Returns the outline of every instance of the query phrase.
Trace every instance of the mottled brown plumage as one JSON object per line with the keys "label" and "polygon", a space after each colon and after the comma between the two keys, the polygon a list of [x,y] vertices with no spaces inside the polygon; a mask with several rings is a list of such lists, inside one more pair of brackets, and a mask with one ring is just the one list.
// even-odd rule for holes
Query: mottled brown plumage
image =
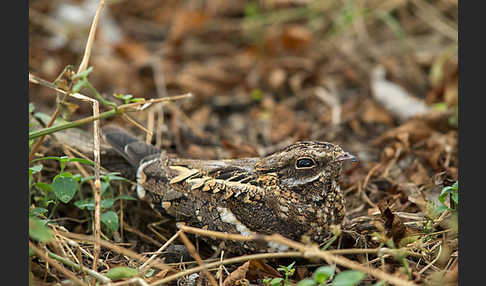
{"label": "mottled brown plumage", "polygon": [[[137,140],[125,132],[117,128],[108,128],[104,130],[104,139],[137,169],[137,191],[140,198],[147,200],[154,206],[173,217],[178,221],[184,221],[189,225],[214,230],[247,235],[255,232],[266,234],[278,233],[291,239],[300,240],[304,234],[316,242],[322,242],[329,234],[329,226],[343,222],[345,211],[344,199],[339,187],[342,165],[342,161],[354,158],[339,147],[330,143],[308,141],[295,143],[275,153],[262,158],[255,158],[220,160],[202,160],[177,158]],[[253,243],[228,242],[232,244],[231,251],[240,253],[257,250],[257,245]]]}

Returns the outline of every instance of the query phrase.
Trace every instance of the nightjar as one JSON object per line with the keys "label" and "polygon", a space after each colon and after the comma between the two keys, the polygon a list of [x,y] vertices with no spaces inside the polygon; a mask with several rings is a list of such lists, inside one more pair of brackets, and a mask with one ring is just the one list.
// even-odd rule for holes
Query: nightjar
{"label": "nightjar", "polygon": [[[272,234],[277,233],[291,239],[300,240],[304,234],[317,243],[324,241],[329,235],[329,227],[333,224],[341,224],[345,214],[345,203],[339,184],[343,161],[355,158],[340,147],[331,143],[308,141],[294,143],[279,151],[261,158],[213,160],[182,159],[141,141],[118,127],[108,126],[103,129],[103,138],[110,145],[136,169],[137,193],[139,198],[146,200],[155,208],[172,217],[179,222],[184,222],[188,225],[213,230],[248,235],[252,233]],[[239,253],[262,250],[261,246],[254,242],[238,242],[228,241],[230,252]],[[281,247],[268,245],[265,250],[285,250]]]}

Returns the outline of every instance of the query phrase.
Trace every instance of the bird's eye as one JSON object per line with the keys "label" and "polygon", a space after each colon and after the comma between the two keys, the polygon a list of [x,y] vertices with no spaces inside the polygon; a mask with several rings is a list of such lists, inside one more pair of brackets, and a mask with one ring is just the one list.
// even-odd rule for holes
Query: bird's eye
{"label": "bird's eye", "polygon": [[315,164],[313,160],[309,158],[300,158],[302,159],[298,159],[296,163],[296,168],[312,168]]}

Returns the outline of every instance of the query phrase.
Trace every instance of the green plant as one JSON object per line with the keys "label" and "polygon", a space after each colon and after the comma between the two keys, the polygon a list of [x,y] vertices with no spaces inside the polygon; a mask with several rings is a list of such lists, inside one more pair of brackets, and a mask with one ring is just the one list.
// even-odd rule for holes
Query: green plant
{"label": "green plant", "polygon": [[[446,210],[455,210],[457,209],[458,201],[458,181],[456,181],[453,186],[448,186],[443,188],[440,195],[439,195],[438,199],[441,204],[436,210],[437,212],[441,213]],[[448,206],[445,199],[449,198],[449,204]]]}
{"label": "green plant", "polygon": [[284,286],[289,285],[289,283],[288,279],[295,273],[295,269],[293,268],[295,263],[295,261],[290,264],[291,265],[285,266],[278,266],[277,270],[284,273],[285,278],[279,278],[281,277],[271,279],[269,278],[263,280],[263,282],[267,285],[275,286],[279,286],[283,285]]}
{"label": "green plant", "polygon": [[331,266],[321,266],[314,271],[312,278],[303,279],[297,283],[297,286],[320,286],[327,285],[326,281],[333,277],[330,285],[335,286],[354,286],[358,284],[365,276],[363,272],[353,270],[349,270],[343,271],[334,276],[335,268]]}
{"label": "green plant", "polygon": [[[79,174],[73,174],[64,170],[67,163],[77,162],[93,166],[93,162],[80,158],[71,158],[63,156],[61,157],[45,157],[32,160],[33,163],[44,160],[55,160],[59,162],[60,166],[60,170],[50,183],[42,182],[33,182],[33,175],[40,172],[43,166],[41,165],[35,165],[29,168],[29,187],[33,201],[29,211],[30,216],[34,219],[30,224],[35,227],[41,223],[45,225],[55,212],[56,208],[60,203],[67,204],[72,201],[76,194],[78,194],[79,199],[74,201],[74,205],[80,209],[90,211],[94,210],[95,204],[93,197],[84,198],[81,191],[81,186],[89,181],[94,179],[94,176],[83,177]],[[114,210],[114,204],[118,199],[135,200],[135,198],[125,195],[115,196],[110,182],[117,181],[128,181],[117,173],[108,173],[101,176],[102,181],[101,186],[101,210],[104,211],[101,215],[101,221],[106,228],[111,233],[118,230],[119,226],[118,216]],[[52,206],[49,212],[50,205]]]}

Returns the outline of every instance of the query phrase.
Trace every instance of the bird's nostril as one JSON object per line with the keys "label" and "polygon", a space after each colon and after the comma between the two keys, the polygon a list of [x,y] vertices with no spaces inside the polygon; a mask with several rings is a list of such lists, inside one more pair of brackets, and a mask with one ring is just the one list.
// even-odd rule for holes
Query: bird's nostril
{"label": "bird's nostril", "polygon": [[351,153],[344,152],[346,153],[341,154],[337,156],[336,160],[339,161],[351,160],[353,162],[358,162],[358,160],[355,156],[350,154]]}

